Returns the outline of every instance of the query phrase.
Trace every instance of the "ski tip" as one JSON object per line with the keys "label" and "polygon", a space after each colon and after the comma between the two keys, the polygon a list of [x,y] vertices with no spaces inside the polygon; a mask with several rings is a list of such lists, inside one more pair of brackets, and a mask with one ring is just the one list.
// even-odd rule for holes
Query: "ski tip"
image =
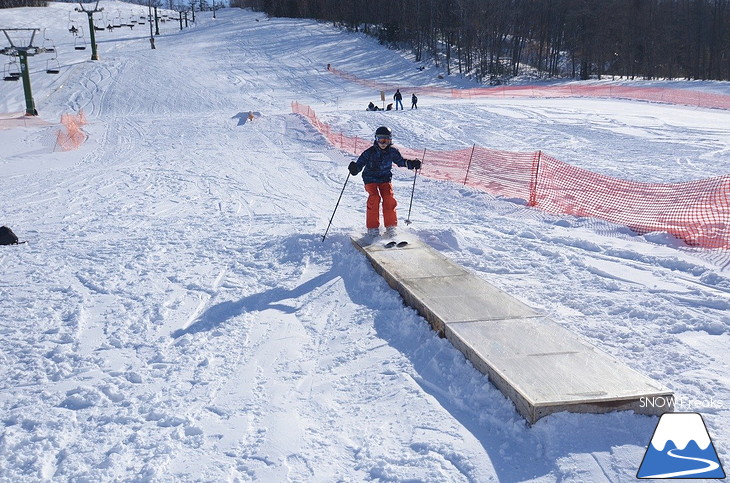
{"label": "ski tip", "polygon": [[394,241],[390,241],[386,243],[384,243],[384,247],[387,248],[394,248],[392,247],[402,248],[408,245],[408,241],[399,241],[401,242]]}

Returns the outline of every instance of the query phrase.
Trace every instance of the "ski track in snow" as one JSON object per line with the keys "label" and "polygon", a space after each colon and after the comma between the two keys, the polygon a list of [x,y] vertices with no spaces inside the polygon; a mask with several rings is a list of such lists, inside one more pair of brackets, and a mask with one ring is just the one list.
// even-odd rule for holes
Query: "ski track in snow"
{"label": "ski track in snow", "polygon": [[[51,153],[57,126],[0,130],[8,154],[0,163],[5,182],[2,220],[31,243],[0,252],[0,365],[0,479],[11,481],[227,481],[624,481],[634,476],[657,419],[622,413],[599,415],[555,414],[528,428],[511,403],[396,295],[349,243],[349,235],[362,229],[365,197],[360,178],[350,179],[326,242],[320,242],[353,158],[331,148],[301,117],[288,113],[291,100],[312,104],[324,121],[367,140],[378,125],[388,122],[400,146],[455,149],[473,145],[516,151],[544,150],[557,158],[605,174],[657,181],[675,181],[727,174],[730,113],[662,105],[587,99],[453,101],[420,96],[418,112],[363,113],[377,93],[326,73],[326,63],[380,82],[450,83],[360,34],[346,34],[310,20],[270,19],[249,11],[225,9],[181,32],[169,24],[152,51],[142,31],[99,36],[102,62],[82,61],[65,29],[71,5],[55,4],[46,9],[21,9],[47,26],[57,40],[64,72],[55,79],[33,72],[38,109],[51,124],[63,113],[86,111],[88,140],[76,151]],[[721,408],[702,408],[722,460],[729,454],[721,438],[730,433],[728,344],[730,281],[727,253],[690,249],[663,234],[635,235],[625,228],[594,220],[548,215],[468,188],[418,177],[412,230],[430,245],[689,400],[717,399]],[[404,219],[413,175],[396,169],[393,181]],[[5,113],[21,111],[16,90],[2,87],[0,103]],[[0,10],[2,24],[18,26],[18,9]],[[237,113],[262,111],[262,117],[240,126]],[[107,11],[137,7],[104,1]]]}

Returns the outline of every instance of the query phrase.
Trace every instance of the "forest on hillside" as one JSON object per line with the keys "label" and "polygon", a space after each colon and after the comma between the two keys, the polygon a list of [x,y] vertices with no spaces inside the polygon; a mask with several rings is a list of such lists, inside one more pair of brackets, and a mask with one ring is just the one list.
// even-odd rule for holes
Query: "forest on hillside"
{"label": "forest on hillside", "polygon": [[5,8],[28,7],[44,7],[48,4],[47,0],[0,0],[0,8]]}
{"label": "forest on hillside", "polygon": [[500,83],[529,70],[539,77],[601,78],[607,76],[635,79],[660,79],[730,80],[730,0],[339,0],[231,0],[231,6],[249,8],[279,17],[308,18],[331,22],[336,26],[373,35],[388,46],[412,50],[416,61],[432,61],[450,73],[457,72],[483,82]]}

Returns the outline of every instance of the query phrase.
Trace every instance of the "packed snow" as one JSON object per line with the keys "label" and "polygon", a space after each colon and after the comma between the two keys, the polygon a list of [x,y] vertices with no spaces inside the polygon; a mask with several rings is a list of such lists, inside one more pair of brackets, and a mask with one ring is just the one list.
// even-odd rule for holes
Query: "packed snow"
{"label": "packed snow", "polygon": [[[0,481],[527,481],[544,482],[625,481],[634,479],[659,418],[624,412],[604,414],[553,414],[529,426],[504,396],[379,277],[348,238],[364,231],[365,192],[358,176],[344,185],[351,156],[337,151],[289,105],[295,100],[313,107],[320,118],[345,133],[369,139],[380,124],[393,128],[396,146],[446,150],[475,145],[510,151],[543,151],[563,161],[612,176],[651,182],[676,182],[730,174],[730,111],[607,99],[442,99],[419,95],[418,110],[364,112],[369,100],[378,103],[380,93],[327,73],[326,64],[376,82],[417,86],[475,87],[469,80],[418,64],[408,54],[386,49],[374,39],[310,20],[272,18],[239,8],[197,13],[195,24],[181,30],[178,22],[166,21],[151,50],[148,25],[96,32],[100,61],[90,61],[91,49],[75,50],[70,24],[87,25],[87,17],[71,4],[52,3],[48,8],[0,9],[0,28],[40,28],[35,44],[55,45],[61,74],[45,74],[51,53],[31,57],[29,66],[38,118],[17,118],[26,110],[21,82],[0,82],[0,220],[28,244],[0,247]],[[730,462],[730,252],[689,247],[665,233],[638,234],[601,220],[549,215],[525,206],[524,200],[503,199],[453,183],[417,177],[409,226],[405,226],[414,172],[395,168],[394,182],[402,230],[409,230],[436,249],[628,365],[675,391],[678,410],[701,412],[721,461]],[[61,114],[86,114],[85,143],[66,152],[55,144]],[[99,23],[147,13],[145,7],[103,0]],[[670,86],[730,94],[730,83],[666,82]],[[327,239],[321,241],[342,192]]]}

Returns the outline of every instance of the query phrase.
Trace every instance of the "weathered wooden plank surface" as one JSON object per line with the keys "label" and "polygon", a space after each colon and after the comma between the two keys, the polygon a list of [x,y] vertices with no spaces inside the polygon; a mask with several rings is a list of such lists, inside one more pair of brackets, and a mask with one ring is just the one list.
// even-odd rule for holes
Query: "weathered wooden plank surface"
{"label": "weathered wooden plank surface", "polygon": [[644,414],[658,414],[668,411],[666,407],[651,406],[644,398],[667,397],[673,394],[657,382],[635,371],[553,321],[541,316],[537,311],[456,264],[439,252],[411,236],[407,248],[384,248],[381,243],[368,244],[367,240],[353,238],[354,245],[364,253],[390,286],[399,291],[406,303],[427,319],[435,330],[447,338],[514,403],[519,412],[531,423],[546,415],[561,411],[601,413],[616,410],[631,410]]}

